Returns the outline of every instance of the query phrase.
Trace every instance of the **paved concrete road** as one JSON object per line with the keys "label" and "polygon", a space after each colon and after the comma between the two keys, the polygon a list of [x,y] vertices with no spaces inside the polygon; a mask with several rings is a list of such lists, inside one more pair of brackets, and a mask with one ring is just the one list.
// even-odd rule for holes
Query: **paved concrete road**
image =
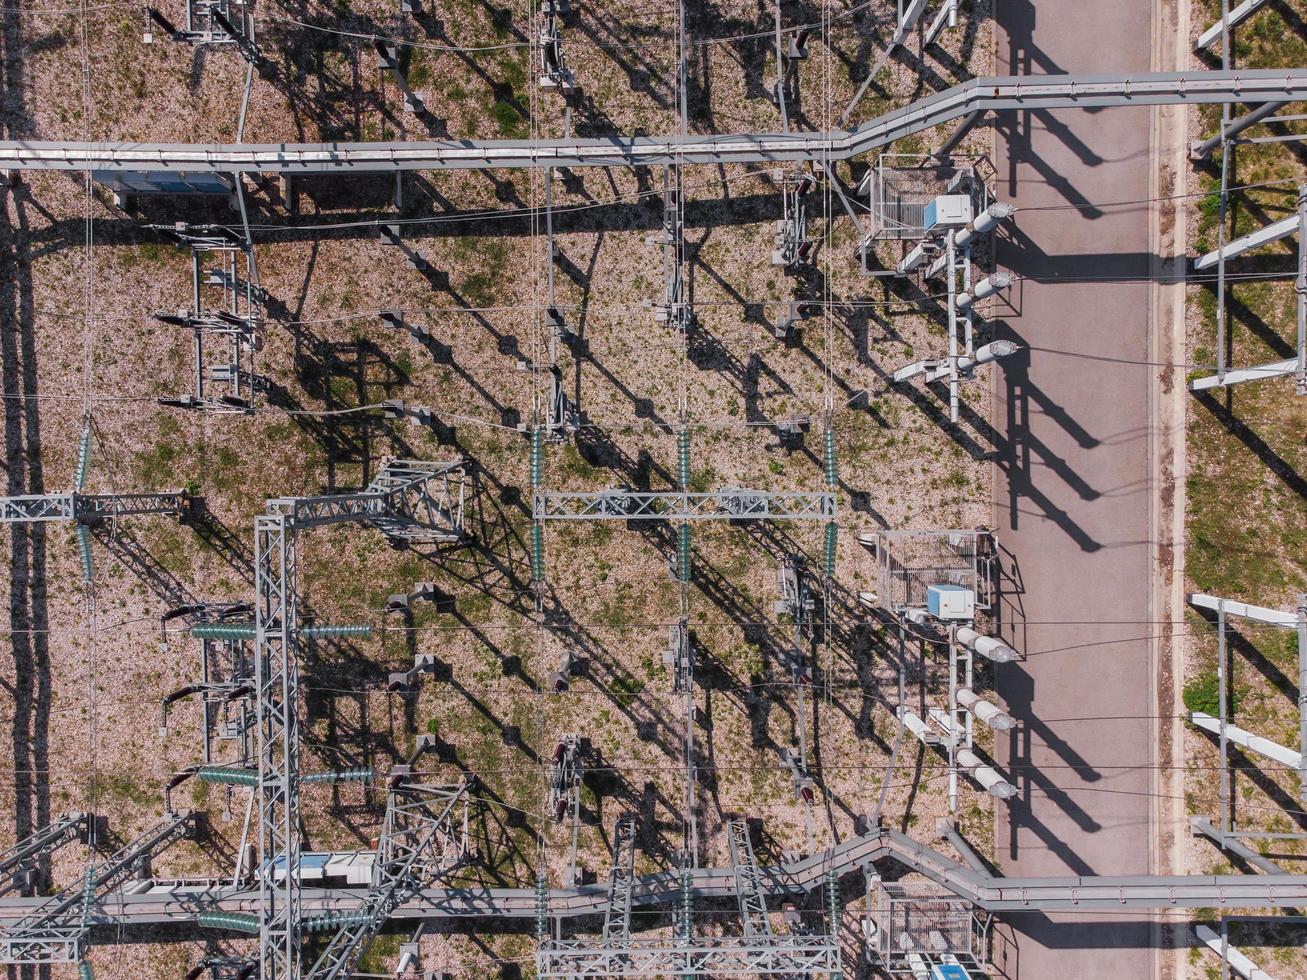
{"label": "paved concrete road", "polygon": [[[1150,196],[1149,111],[1113,108],[1096,112],[1006,113],[999,121],[996,194],[1020,208],[1010,238],[999,248],[999,264],[1028,279],[1014,289],[1004,334],[1032,347],[1027,356],[1010,358],[994,375],[994,424],[1002,454],[994,485],[994,522],[1016,575],[1005,596],[1006,631],[1027,659],[998,671],[998,690],[1021,725],[997,755],[1022,792],[996,820],[996,855],[1006,875],[1148,873],[1150,866],[1150,769],[1153,750],[1150,669],[1150,413],[1149,324],[1149,286],[1144,282],[1097,281],[1149,275],[1149,210],[1145,207],[1099,210],[1091,205]],[[997,0],[999,75],[1149,70],[1152,4],[1142,0]],[[1112,915],[1053,920],[1033,915],[1014,918],[1000,932],[1000,964],[1007,976],[1033,979],[1094,977],[1145,980],[1153,973],[1148,925]]]}

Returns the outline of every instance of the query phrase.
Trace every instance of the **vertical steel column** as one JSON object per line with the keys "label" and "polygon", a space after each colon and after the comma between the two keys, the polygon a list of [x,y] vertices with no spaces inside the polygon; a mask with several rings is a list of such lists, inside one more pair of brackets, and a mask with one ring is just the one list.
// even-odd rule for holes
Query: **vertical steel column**
{"label": "vertical steel column", "polygon": [[1298,274],[1295,286],[1297,297],[1297,347],[1296,392],[1298,396],[1307,396],[1307,182],[1298,186],[1298,214],[1299,218],[1298,241]]}
{"label": "vertical steel column", "polygon": [[953,233],[950,229],[946,243],[947,257],[947,293],[949,344],[948,350],[949,368],[949,403],[950,421],[957,424],[958,418],[959,377],[957,365],[958,349],[958,331],[956,297],[956,251]]}
{"label": "vertical steel column", "polygon": [[956,814],[958,794],[958,778],[957,755],[959,726],[957,715],[958,708],[957,695],[957,672],[958,662],[956,626],[950,626],[948,634],[949,667],[948,690],[948,717],[949,721],[948,748],[949,781],[948,786],[948,805],[950,814]]}
{"label": "vertical steel column", "polygon": [[256,714],[259,731],[259,804],[260,976],[266,980],[298,980],[300,963],[299,803],[297,778],[299,750],[296,582],[296,534],[292,518],[282,515],[259,515],[255,527],[255,630]]}
{"label": "vertical steel column", "polygon": [[1301,756],[1299,772],[1300,782],[1300,799],[1307,801],[1307,594],[1300,594],[1297,611],[1298,679],[1299,737],[1299,749]]}
{"label": "vertical steel column", "polygon": [[1218,677],[1219,761],[1219,792],[1221,813],[1220,836],[1222,848],[1231,832],[1230,807],[1230,786],[1228,762],[1227,721],[1227,678],[1226,674],[1227,652],[1225,601],[1218,599],[1218,658],[1217,673]]}

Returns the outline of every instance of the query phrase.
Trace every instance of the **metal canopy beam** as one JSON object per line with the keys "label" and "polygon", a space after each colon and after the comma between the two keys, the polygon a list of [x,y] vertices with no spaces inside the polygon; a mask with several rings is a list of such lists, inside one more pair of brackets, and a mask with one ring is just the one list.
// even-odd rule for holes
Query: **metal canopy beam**
{"label": "metal canopy beam", "polygon": [[1246,618],[1273,625],[1292,628],[1298,624],[1298,615],[1293,612],[1286,612],[1232,600],[1228,600],[1202,593],[1190,593],[1187,600],[1193,606],[1217,612],[1223,607],[1225,615]]}
{"label": "metal canopy beam", "polygon": [[378,171],[744,163],[790,160],[840,160],[868,152],[904,137],[966,116],[978,110],[1033,110],[1237,102],[1296,101],[1307,99],[1307,68],[1263,71],[1211,71],[1117,75],[1004,76],[973,79],[847,130],[829,132],[601,138],[527,141],[467,140],[297,144],[165,144],[56,141],[0,141],[0,169],[295,173],[321,174]]}
{"label": "metal canopy beam", "polygon": [[1202,270],[1216,265],[1223,256],[1227,261],[1247,252],[1291,236],[1299,230],[1299,216],[1294,214],[1226,244],[1223,248],[1209,252],[1196,259],[1194,263],[1194,270]]}

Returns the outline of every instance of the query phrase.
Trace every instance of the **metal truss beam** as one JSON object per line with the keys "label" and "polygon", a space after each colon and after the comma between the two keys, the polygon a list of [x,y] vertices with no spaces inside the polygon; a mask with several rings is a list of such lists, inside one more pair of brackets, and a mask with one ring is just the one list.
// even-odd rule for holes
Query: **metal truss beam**
{"label": "metal truss beam", "polygon": [[616,823],[612,847],[613,859],[608,886],[607,897],[603,926],[603,941],[629,941],[631,925],[633,872],[637,817],[632,814],[622,815]]}
{"label": "metal truss beam", "polygon": [[580,939],[552,941],[537,953],[537,976],[544,978],[695,976],[751,976],[835,974],[841,969],[839,950],[829,937],[784,936],[758,941],[728,937],[716,938],[698,937],[691,942],[674,945],[658,939],[630,939],[620,942]]}
{"label": "metal truss beam", "polygon": [[18,964],[74,963],[83,958],[85,937],[89,925],[85,911],[93,901],[116,889],[131,875],[140,873],[151,857],[191,833],[197,817],[191,810],[168,814],[150,829],[101,863],[89,866],[84,887],[68,889],[50,899],[39,899],[21,919],[5,926],[5,934],[0,943],[0,962]]}
{"label": "metal truss beam", "polygon": [[30,887],[29,876],[39,858],[74,840],[85,840],[94,819],[93,815],[81,812],[69,812],[20,841],[0,855],[0,894],[16,891],[27,891]]}
{"label": "metal truss beam", "polygon": [[[374,880],[361,909],[349,915],[307,974],[304,980],[338,980],[352,976],[358,961],[401,900],[459,863],[467,855],[466,782],[449,786],[401,785],[391,791],[374,869]],[[453,819],[460,802],[465,805],[461,833]]]}
{"label": "metal truss beam", "polygon": [[832,520],[836,511],[836,498],[833,492],[775,492],[730,488],[706,493],[611,490],[571,493],[536,491],[533,503],[533,517],[538,520],[692,520],[705,519],[728,520],[790,519]]}
{"label": "metal truss beam", "polygon": [[160,144],[58,141],[0,141],[0,169],[297,173],[309,174],[415,170],[751,163],[788,160],[838,160],[864,154],[906,136],[962,118],[978,110],[1038,110],[1235,102],[1296,101],[1307,99],[1307,68],[1286,70],[990,77],[973,79],[862,124],[852,130],[826,132],[503,141],[421,141],[315,144]]}
{"label": "metal truss beam", "polygon": [[185,490],[161,493],[97,494],[75,493],[0,497],[0,523],[25,523],[47,521],[73,521],[85,525],[99,524],[106,520],[123,516],[156,514],[179,515],[189,511],[192,498]]}
{"label": "metal truss beam", "polygon": [[729,850],[743,924],[743,931],[746,939],[772,939],[773,933],[767,911],[766,897],[751,841],[747,820],[728,820],[727,827]]}
{"label": "metal truss beam", "polygon": [[338,523],[355,521],[368,523],[392,538],[433,543],[452,543],[463,539],[462,514],[465,499],[462,460],[436,462],[389,460],[369,486],[359,493],[268,500],[268,513],[279,515],[297,530]]}

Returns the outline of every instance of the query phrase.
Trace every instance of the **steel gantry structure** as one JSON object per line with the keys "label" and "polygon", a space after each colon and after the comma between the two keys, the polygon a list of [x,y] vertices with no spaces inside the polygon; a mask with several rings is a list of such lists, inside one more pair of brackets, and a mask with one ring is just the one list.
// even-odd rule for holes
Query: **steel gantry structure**
{"label": "steel gantry structure", "polygon": [[969,80],[850,129],[816,133],[791,133],[511,140],[417,141],[314,144],[161,144],[23,140],[0,141],[0,170],[90,170],[107,174],[132,172],[288,173],[309,174],[417,170],[610,166],[659,166],[847,159],[880,148],[906,136],[979,113],[1008,110],[1035,111],[1054,109],[1307,100],[1307,69],[1284,70],[984,77]]}
{"label": "steel gantry structure", "polygon": [[463,539],[462,506],[464,501],[461,461],[437,462],[388,461],[365,492],[271,500],[255,525],[255,600],[253,625],[258,755],[258,820],[260,975],[268,980],[294,980],[300,976],[301,931],[300,882],[298,679],[297,649],[300,633],[296,576],[297,534],[303,530],[347,521],[374,526],[398,544],[458,542]]}

